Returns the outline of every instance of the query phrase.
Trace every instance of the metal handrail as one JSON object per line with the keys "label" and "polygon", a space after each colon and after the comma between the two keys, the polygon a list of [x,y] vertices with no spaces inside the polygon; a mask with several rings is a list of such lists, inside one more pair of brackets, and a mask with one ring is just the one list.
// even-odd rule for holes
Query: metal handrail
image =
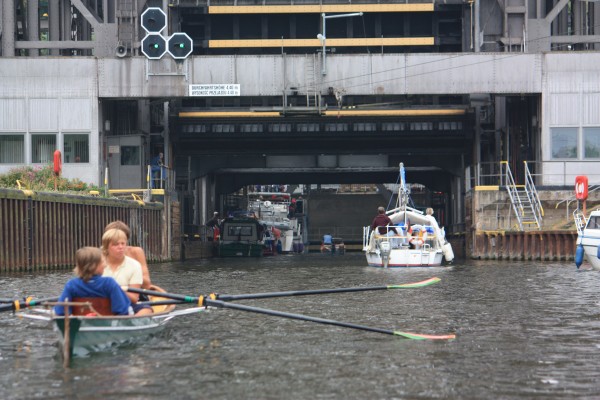
{"label": "metal handrail", "polygon": [[504,171],[501,176],[504,177],[504,185],[508,193],[511,200],[511,204],[516,215],[520,230],[523,230],[522,220],[521,218],[524,209],[519,196],[517,192],[516,185],[513,178],[508,161],[501,161],[500,163],[501,171]]}
{"label": "metal handrail", "polygon": [[534,217],[538,228],[541,228],[542,223],[542,219],[544,215],[543,205],[542,207],[541,201],[531,174],[528,167],[527,161],[524,161],[525,179],[525,187],[528,198],[531,204]]}

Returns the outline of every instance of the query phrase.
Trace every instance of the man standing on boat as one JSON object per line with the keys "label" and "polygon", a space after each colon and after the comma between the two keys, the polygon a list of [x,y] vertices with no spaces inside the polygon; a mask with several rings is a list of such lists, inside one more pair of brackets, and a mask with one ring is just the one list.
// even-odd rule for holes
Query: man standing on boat
{"label": "man standing on boat", "polygon": [[381,206],[378,209],[378,213],[372,222],[371,227],[372,231],[378,228],[379,234],[386,235],[389,231],[393,231],[397,235],[398,233],[391,220],[385,213],[385,208]]}

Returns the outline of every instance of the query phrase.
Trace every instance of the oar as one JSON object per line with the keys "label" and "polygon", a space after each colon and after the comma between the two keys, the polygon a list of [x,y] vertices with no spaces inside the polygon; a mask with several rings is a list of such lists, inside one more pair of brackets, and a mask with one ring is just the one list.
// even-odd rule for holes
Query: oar
{"label": "oar", "polygon": [[0,298],[0,303],[11,303],[19,299],[9,298]]}
{"label": "oar", "polygon": [[207,306],[211,306],[221,308],[227,308],[251,312],[287,318],[313,322],[361,330],[385,334],[397,336],[408,339],[423,340],[450,340],[456,337],[454,334],[440,335],[430,335],[399,331],[389,330],[349,323],[297,314],[281,312],[279,311],[226,302],[221,300],[212,300],[207,298],[203,300]]}
{"label": "oar", "polygon": [[140,301],[135,304],[142,305],[157,306],[162,305],[181,304],[185,304],[186,302],[182,300],[161,300],[157,301]]}
{"label": "oar", "polygon": [[350,328],[392,335],[399,336],[404,338],[422,340],[429,339],[434,340],[436,339],[447,340],[456,338],[454,334],[442,335],[431,335],[381,329],[371,327],[325,319],[312,317],[299,314],[286,313],[278,311],[231,303],[221,300],[216,300],[216,295],[209,295],[209,297],[200,296],[198,297],[175,294],[163,292],[158,292],[135,288],[127,288],[127,290],[136,293],[145,293],[150,295],[154,295],[190,303],[196,303],[200,306],[212,306],[220,308],[228,308],[288,318],[314,322]]}
{"label": "oar", "polygon": [[280,297],[325,294],[351,292],[371,291],[397,289],[404,289],[425,287],[439,282],[441,278],[433,277],[426,280],[418,282],[394,285],[357,287],[342,288],[293,291],[273,292],[249,294],[229,295],[221,295],[217,294],[217,300],[232,301],[246,299],[256,299]]}
{"label": "oar", "polygon": [[24,308],[42,305],[45,302],[54,302],[59,300],[56,296],[52,298],[38,299],[31,299],[22,301],[20,300],[13,300],[11,304],[0,305],[0,312],[9,311],[18,311]]}
{"label": "oar", "polygon": [[[441,278],[433,277],[426,280],[417,282],[403,284],[379,286],[342,288],[295,291],[273,292],[249,294],[231,295],[223,295],[215,294],[217,300],[230,301],[246,299],[255,299],[307,295],[367,291],[398,289],[418,288],[428,286],[439,282]],[[200,296],[196,297],[174,294],[167,295],[163,292],[134,288],[126,288],[131,292],[144,294],[152,296],[166,297],[190,303],[198,303]]]}

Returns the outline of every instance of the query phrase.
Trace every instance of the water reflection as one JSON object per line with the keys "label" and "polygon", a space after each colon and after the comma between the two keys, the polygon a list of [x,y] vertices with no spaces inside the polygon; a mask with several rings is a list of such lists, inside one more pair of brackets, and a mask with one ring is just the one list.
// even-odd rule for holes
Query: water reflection
{"label": "water reflection", "polygon": [[[0,314],[0,366],[0,398],[99,398],[122,396],[126,398],[255,398],[266,399],[347,398],[545,398],[600,398],[600,386],[596,382],[600,328],[597,291],[600,275],[594,272],[580,273],[571,264],[488,262],[468,262],[449,267],[384,270],[366,267],[362,254],[349,253],[340,258],[315,254],[246,260],[222,259],[167,263],[151,266],[153,281],[171,292],[194,295],[216,292],[228,294],[392,284],[418,281],[437,275],[443,281],[427,288],[240,301],[244,304],[383,328],[428,333],[457,333],[457,340],[447,342],[403,340],[390,336],[225,309],[175,318],[163,334],[139,345],[122,348],[76,360],[70,370],[64,370],[58,356],[55,339],[48,327],[4,313]],[[56,295],[70,276],[70,271],[29,275],[1,275],[2,297],[36,294],[43,297]]]}

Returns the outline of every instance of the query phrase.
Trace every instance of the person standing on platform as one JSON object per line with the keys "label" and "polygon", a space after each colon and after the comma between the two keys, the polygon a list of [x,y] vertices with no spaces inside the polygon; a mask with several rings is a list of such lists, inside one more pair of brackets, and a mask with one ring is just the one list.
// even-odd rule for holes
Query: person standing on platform
{"label": "person standing on platform", "polygon": [[164,164],[164,155],[161,151],[158,155],[151,159],[150,166],[151,164],[151,187],[153,188],[156,186],[154,181],[159,182],[161,189],[163,186],[163,181],[166,180],[167,174],[166,168]]}

